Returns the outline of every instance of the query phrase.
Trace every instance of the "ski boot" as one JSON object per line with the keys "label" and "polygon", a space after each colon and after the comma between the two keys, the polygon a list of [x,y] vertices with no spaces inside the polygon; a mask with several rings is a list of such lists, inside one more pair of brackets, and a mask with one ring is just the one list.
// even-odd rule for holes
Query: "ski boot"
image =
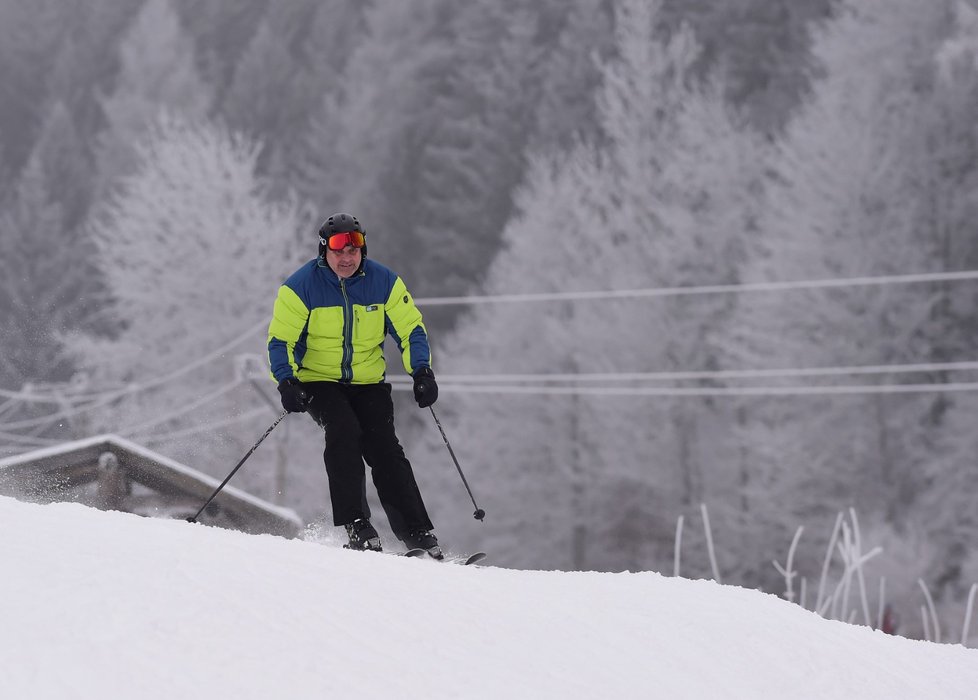
{"label": "ski boot", "polygon": [[422,529],[410,531],[403,540],[405,544],[408,548],[418,548],[426,550],[431,557],[440,560],[444,558],[444,554],[438,543],[438,540],[430,530]]}
{"label": "ski boot", "polygon": [[352,523],[345,525],[346,530],[349,538],[349,543],[344,548],[357,550],[382,551],[382,545],[379,536],[377,532],[368,519],[363,518],[356,520]]}

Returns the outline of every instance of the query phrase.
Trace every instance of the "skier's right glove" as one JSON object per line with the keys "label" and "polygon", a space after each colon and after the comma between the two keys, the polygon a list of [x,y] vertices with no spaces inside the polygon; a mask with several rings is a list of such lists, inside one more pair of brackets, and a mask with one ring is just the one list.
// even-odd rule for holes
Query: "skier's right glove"
{"label": "skier's right glove", "polygon": [[283,409],[289,412],[305,412],[311,398],[301,382],[296,377],[289,377],[279,383],[278,388],[281,395],[281,400]]}

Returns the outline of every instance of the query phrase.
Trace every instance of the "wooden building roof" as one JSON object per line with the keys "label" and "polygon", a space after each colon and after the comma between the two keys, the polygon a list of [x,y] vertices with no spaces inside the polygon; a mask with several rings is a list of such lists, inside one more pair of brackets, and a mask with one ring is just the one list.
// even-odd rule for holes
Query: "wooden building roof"
{"label": "wooden building roof", "polygon": [[[35,502],[73,501],[106,510],[118,510],[152,517],[185,518],[193,516],[219,485],[220,481],[116,435],[106,434],[42,449],[0,460],[0,494]],[[266,533],[292,538],[297,536],[303,527],[302,521],[294,511],[267,502],[232,486],[226,486],[198,518],[198,522],[230,528],[255,534]]]}

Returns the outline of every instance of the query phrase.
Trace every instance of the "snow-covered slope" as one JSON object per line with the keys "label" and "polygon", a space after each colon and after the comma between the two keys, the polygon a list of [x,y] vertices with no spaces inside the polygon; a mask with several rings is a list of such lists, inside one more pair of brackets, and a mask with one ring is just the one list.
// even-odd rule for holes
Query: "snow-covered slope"
{"label": "snow-covered slope", "polygon": [[773,596],[710,582],[666,578],[654,573],[563,573],[468,567],[347,550],[316,544],[94,510],[73,504],[35,505],[0,497],[0,698],[388,698],[978,698],[978,650],[913,641],[823,619]]}

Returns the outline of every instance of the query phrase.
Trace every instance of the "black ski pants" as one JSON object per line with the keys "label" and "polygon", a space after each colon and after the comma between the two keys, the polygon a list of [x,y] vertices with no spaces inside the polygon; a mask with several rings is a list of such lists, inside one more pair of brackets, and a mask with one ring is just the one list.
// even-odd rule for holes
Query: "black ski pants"
{"label": "black ski pants", "polygon": [[391,385],[386,383],[359,385],[330,382],[307,382],[303,387],[313,396],[308,412],[325,430],[324,460],[328,478],[334,525],[346,525],[359,518],[370,518],[370,512],[366,497],[366,482],[364,460],[370,466],[373,481],[393,532],[401,540],[411,530],[433,528],[427,512],[411,466],[395,433]]}

